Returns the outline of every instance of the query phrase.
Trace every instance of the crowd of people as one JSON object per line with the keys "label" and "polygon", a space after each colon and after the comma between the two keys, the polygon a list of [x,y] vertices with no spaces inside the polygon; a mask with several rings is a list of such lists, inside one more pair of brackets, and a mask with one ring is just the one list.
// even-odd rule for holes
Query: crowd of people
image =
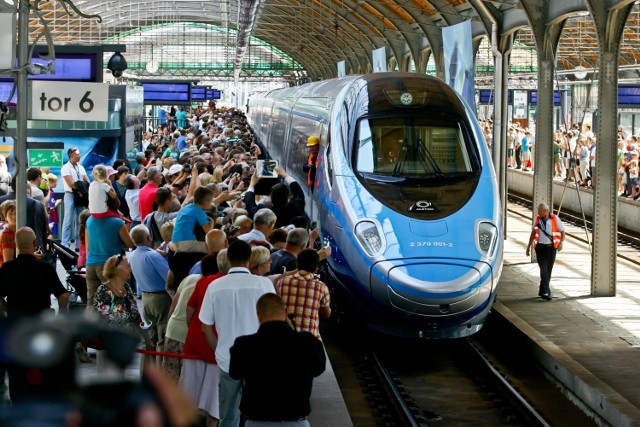
{"label": "crowd of people", "polygon": [[[318,247],[319,232],[306,215],[303,185],[313,184],[319,142],[316,136],[309,137],[309,163],[303,168],[309,182],[297,183],[281,165],[274,169],[280,181],[265,190],[256,171],[256,162],[269,156],[255,140],[244,115],[236,109],[211,109],[187,115],[182,128],[172,127],[170,121],[145,134],[133,163],[122,159],[108,165],[95,165],[89,175],[80,162],[82,153],[75,147],[68,150],[68,162],[60,169],[64,193],[61,198],[52,193],[58,178],[31,167],[27,172],[30,210],[26,227],[15,230],[15,182],[0,209],[3,219],[0,240],[0,307],[17,316],[25,315],[12,290],[30,281],[10,282],[2,274],[26,256],[36,262],[52,233],[58,206],[61,202],[65,211],[60,230],[61,245],[78,250],[78,268],[85,268],[87,291],[86,309],[101,316],[106,323],[128,329],[144,338],[145,349],[155,351],[143,361],[160,366],[190,394],[211,425],[238,426],[241,412],[247,423],[284,422],[305,426],[312,379],[324,370],[325,358],[319,330],[320,318],[331,316],[329,288],[316,275],[321,261],[331,255],[330,247]],[[64,312],[68,296],[52,266],[41,261],[51,285],[31,292],[58,296]],[[100,347],[89,340],[77,344],[77,354],[82,362],[93,363],[86,346]],[[101,349],[97,353],[98,370],[106,371],[112,368]],[[19,246],[28,230],[35,237],[27,252]]]}
{"label": "crowd of people", "polygon": [[[21,228],[16,227],[16,177],[9,176],[4,157],[0,160],[0,200],[0,309],[15,319],[51,310],[51,294],[58,299],[61,313],[67,310],[69,293],[46,258],[48,239],[59,238],[62,245],[78,252],[77,268],[84,268],[87,288],[86,310],[100,316],[106,324],[122,327],[141,337],[150,353],[143,362],[160,367],[192,398],[209,425],[238,426],[242,415],[247,426],[271,421],[293,426],[306,425],[312,380],[324,370],[325,358],[319,329],[320,319],[331,316],[329,288],[316,275],[321,261],[331,255],[330,247],[318,247],[319,232],[306,215],[303,186],[313,187],[320,141],[316,135],[308,137],[309,157],[301,172],[307,182],[296,182],[282,165],[273,169],[279,181],[265,188],[257,170],[257,162],[268,158],[268,153],[255,139],[244,115],[236,109],[212,108],[181,114],[179,120],[167,120],[145,134],[131,161],[122,159],[106,165],[94,165],[89,174],[82,165],[80,149],[71,148],[59,177],[44,168],[27,168],[27,224]],[[596,136],[588,126],[575,126],[568,131],[554,132],[554,177],[589,187],[595,187]],[[618,141],[618,180],[622,197],[640,198],[638,183],[638,139],[620,133]],[[514,123],[510,125],[507,137],[507,167],[533,172],[534,134]],[[17,400],[34,390],[24,369],[8,366],[11,399]],[[114,369],[99,344],[85,339],[75,347],[80,362],[94,363],[86,348],[98,348],[96,365],[101,373]],[[491,121],[482,123],[485,140],[492,145]],[[540,296],[549,299],[548,281],[540,290]],[[54,194],[61,177],[64,194]],[[60,204],[64,213],[61,225],[57,217]],[[529,244],[539,249],[535,232]]]}
{"label": "crowd of people", "polygon": [[[595,171],[597,155],[597,137],[589,124],[581,125],[576,124],[567,129],[557,129],[553,135],[553,151],[554,179],[568,181],[582,187],[594,189],[596,185],[597,177]],[[640,147],[639,137],[624,131],[619,127],[617,139],[617,188],[619,197],[640,200],[640,189],[638,182],[640,171],[639,161]],[[527,128],[515,123],[509,123],[506,140],[507,158],[507,168],[534,172],[534,160],[535,134]],[[491,120],[482,120],[481,125],[485,140],[490,147],[493,143],[493,124]]]}

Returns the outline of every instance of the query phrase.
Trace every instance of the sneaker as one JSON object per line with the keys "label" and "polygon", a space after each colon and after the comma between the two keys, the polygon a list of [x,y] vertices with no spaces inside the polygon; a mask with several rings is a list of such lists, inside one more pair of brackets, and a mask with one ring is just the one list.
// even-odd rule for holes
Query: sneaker
{"label": "sneaker", "polygon": [[553,298],[548,294],[542,294],[541,297],[544,300],[549,301]]}

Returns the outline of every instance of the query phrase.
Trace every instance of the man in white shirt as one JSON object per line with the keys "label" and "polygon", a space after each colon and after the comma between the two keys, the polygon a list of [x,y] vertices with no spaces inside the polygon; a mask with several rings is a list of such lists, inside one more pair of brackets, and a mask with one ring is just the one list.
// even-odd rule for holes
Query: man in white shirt
{"label": "man in white shirt", "polygon": [[72,148],[67,151],[69,160],[61,169],[61,175],[63,178],[64,196],[63,200],[64,214],[62,229],[62,238],[61,242],[63,246],[70,247],[72,225],[75,232],[76,247],[78,247],[78,232],[79,228],[78,215],[86,207],[80,206],[75,207],[73,192],[75,188],[75,182],[82,181],[89,183],[89,179],[84,168],[80,163],[80,152],[78,148]]}
{"label": "man in white shirt", "polygon": [[146,132],[141,144],[143,153],[147,150],[152,141],[153,133],[151,132]]}
{"label": "man in white shirt", "polygon": [[[240,417],[239,407],[241,392],[241,381],[232,379],[229,374],[230,349],[237,337],[257,333],[259,326],[259,321],[254,307],[261,296],[267,293],[276,293],[273,285],[268,278],[254,275],[249,272],[248,268],[251,255],[251,248],[248,243],[237,239],[228,246],[227,255],[231,267],[227,275],[220,278],[207,288],[199,316],[205,338],[215,354],[216,360],[220,369],[219,402],[220,418],[219,427],[239,426]],[[211,327],[215,323],[218,334],[216,339]]]}
{"label": "man in white shirt", "polygon": [[248,242],[255,240],[267,242],[267,237],[274,228],[277,218],[273,211],[267,208],[261,208],[255,214],[253,220],[253,229],[249,232],[239,236],[238,239]]}

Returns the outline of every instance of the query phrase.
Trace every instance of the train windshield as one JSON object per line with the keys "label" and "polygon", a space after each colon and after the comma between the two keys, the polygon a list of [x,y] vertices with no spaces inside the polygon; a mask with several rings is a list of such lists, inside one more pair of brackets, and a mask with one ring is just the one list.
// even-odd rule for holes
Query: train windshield
{"label": "train windshield", "polygon": [[382,175],[401,178],[450,178],[468,176],[474,173],[474,168],[460,123],[456,121],[439,120],[436,124],[429,120],[413,117],[377,118],[363,119],[359,121],[355,158],[356,171],[362,174]]}

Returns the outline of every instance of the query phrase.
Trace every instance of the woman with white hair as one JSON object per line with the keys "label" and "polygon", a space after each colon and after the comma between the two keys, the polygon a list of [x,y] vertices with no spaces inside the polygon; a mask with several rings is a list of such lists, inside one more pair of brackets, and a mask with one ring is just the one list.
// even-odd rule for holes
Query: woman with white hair
{"label": "woman with white hair", "polygon": [[270,250],[263,246],[257,245],[251,247],[251,255],[249,269],[252,274],[259,276],[263,276],[267,275],[270,271],[271,267],[271,254]]}

